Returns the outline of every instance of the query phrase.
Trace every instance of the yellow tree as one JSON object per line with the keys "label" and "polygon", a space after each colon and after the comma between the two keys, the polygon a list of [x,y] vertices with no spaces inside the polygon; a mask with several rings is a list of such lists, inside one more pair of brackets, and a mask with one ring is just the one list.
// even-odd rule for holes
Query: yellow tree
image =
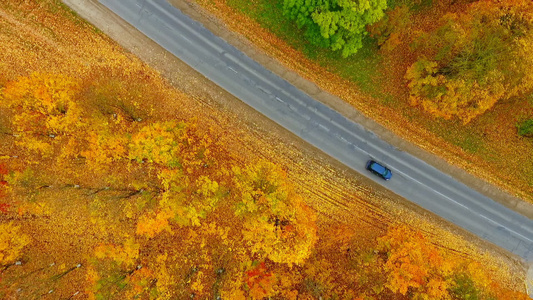
{"label": "yellow tree", "polygon": [[144,297],[154,293],[154,274],[148,267],[143,264],[140,255],[141,245],[132,237],[128,237],[120,244],[101,244],[95,247],[94,252],[94,257],[90,259],[90,263],[87,273],[87,280],[91,285],[87,291],[87,293],[90,299],[116,298],[117,297],[130,299]]}
{"label": "yellow tree", "polygon": [[145,126],[132,136],[128,148],[128,157],[136,162],[150,165],[155,169],[159,183],[159,204],[157,210],[150,214],[142,217],[137,227],[137,233],[152,237],[164,230],[170,230],[169,219],[176,224],[184,226],[199,226],[201,220],[216,208],[220,199],[227,195],[224,188],[216,181],[207,176],[207,169],[215,160],[210,157],[211,149],[209,136],[199,136],[193,126],[183,123],[171,122],[156,123]]}
{"label": "yellow tree", "polygon": [[129,158],[140,163],[153,163],[157,165],[171,169],[181,169],[184,174],[198,176],[204,170],[212,164],[216,162],[215,157],[211,155],[215,152],[222,152],[219,145],[212,140],[213,132],[209,131],[205,133],[201,133],[192,120],[190,123],[171,121],[164,122],[156,122],[143,127],[132,135],[128,147]]}
{"label": "yellow tree", "polygon": [[111,170],[113,165],[127,158],[128,141],[125,133],[121,132],[116,133],[109,130],[108,126],[100,126],[95,130],[91,130],[86,133],[85,138],[86,143],[84,148],[80,153],[85,159],[86,165],[97,174],[103,171],[109,173]]}
{"label": "yellow tree", "polygon": [[201,226],[201,220],[206,218],[209,213],[215,210],[219,202],[226,194],[223,188],[215,181],[210,179],[206,176],[201,176],[193,182],[178,169],[161,169],[158,175],[161,182],[161,191],[157,211],[141,217],[137,226],[137,233],[152,237],[164,230],[171,231],[169,221],[181,226]]}
{"label": "yellow tree", "polygon": [[179,152],[183,146],[183,142],[185,132],[186,124],[169,121],[167,122],[155,123],[145,126],[132,136],[128,148],[129,158],[138,162],[154,163],[171,168],[176,168],[181,166]]}
{"label": "yellow tree", "polygon": [[27,246],[30,242],[29,236],[25,234],[20,230],[20,226],[13,225],[13,222],[6,223],[0,224],[0,266],[4,267],[14,263],[20,257],[25,246]]}
{"label": "yellow tree", "polygon": [[75,101],[79,90],[79,85],[77,80],[62,75],[42,73],[35,73],[26,77],[21,77],[14,81],[8,83],[2,91],[0,105],[13,109],[15,114],[12,121],[15,133],[20,136],[18,144],[41,155],[52,155],[53,145],[69,139],[85,127],[82,110]]}
{"label": "yellow tree", "polygon": [[387,275],[387,281],[386,285],[391,291],[405,295],[409,292],[413,294],[416,299],[449,299],[448,288],[450,285],[450,276],[452,272],[452,265],[434,245],[430,244],[420,232],[413,231],[406,226],[397,226],[389,229],[386,235],[378,239],[378,250],[386,255],[384,269]]}
{"label": "yellow tree", "polygon": [[242,217],[244,222],[243,236],[252,252],[262,258],[267,258],[277,263],[296,264],[301,264],[309,257],[317,239],[315,222],[316,218],[314,213],[292,189],[287,181],[286,174],[277,166],[268,162],[261,162],[245,169],[233,168],[236,175],[236,186],[239,193],[239,200],[236,207],[236,214]]}

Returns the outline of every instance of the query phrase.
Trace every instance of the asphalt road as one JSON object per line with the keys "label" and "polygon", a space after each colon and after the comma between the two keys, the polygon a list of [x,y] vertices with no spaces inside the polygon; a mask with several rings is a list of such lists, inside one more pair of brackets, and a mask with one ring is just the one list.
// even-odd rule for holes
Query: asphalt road
{"label": "asphalt road", "polygon": [[[98,0],[126,21],[209,79],[269,118],[341,162],[401,196],[475,234],[480,237],[517,255],[529,262],[533,262],[533,221],[477,192],[415,157],[399,150],[379,139],[376,135],[312,98],[248,57],[163,0],[131,0],[127,1],[109,0]],[[390,181],[385,181],[365,170],[365,164],[370,158],[387,165],[394,175]]]}

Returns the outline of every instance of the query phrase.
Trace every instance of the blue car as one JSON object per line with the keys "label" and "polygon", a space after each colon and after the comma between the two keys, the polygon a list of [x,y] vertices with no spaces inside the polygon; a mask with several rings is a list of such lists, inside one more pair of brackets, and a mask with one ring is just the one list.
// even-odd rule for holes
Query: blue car
{"label": "blue car", "polygon": [[379,163],[372,160],[369,160],[366,165],[366,169],[375,174],[379,176],[385,180],[390,180],[392,176],[392,174],[391,170],[384,166]]}

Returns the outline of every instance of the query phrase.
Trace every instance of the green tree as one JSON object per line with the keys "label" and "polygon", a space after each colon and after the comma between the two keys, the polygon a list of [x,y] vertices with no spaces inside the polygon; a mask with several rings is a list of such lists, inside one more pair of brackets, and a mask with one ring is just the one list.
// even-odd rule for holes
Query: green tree
{"label": "green tree", "polygon": [[362,39],[367,32],[365,27],[380,20],[384,15],[383,11],[387,8],[387,4],[386,0],[284,0],[283,12],[290,20],[295,20],[299,28],[306,27],[306,35],[310,42],[317,45],[330,48],[335,51],[341,49],[343,58],[355,54],[362,46]]}
{"label": "green tree", "polygon": [[475,283],[469,275],[465,273],[457,273],[459,274],[454,274],[453,285],[448,289],[452,298],[452,299],[471,300],[478,300],[485,299],[481,290],[477,288]]}

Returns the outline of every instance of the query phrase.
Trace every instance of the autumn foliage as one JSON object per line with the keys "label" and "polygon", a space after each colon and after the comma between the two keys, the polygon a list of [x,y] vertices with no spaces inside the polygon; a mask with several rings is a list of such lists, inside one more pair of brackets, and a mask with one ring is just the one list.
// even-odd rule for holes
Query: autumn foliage
{"label": "autumn foliage", "polygon": [[[324,224],[338,221],[320,221],[284,166],[255,157],[244,159],[234,146],[223,144],[212,120],[196,119],[182,111],[180,101],[191,101],[186,96],[172,89],[154,72],[131,56],[116,52],[101,35],[95,34],[88,42],[77,38],[95,30],[91,28],[78,35],[79,27],[65,21],[74,34],[55,42],[72,41],[87,63],[79,65],[71,72],[72,65],[14,75],[4,75],[0,92],[0,116],[6,127],[0,146],[0,229],[0,298],[74,298],[79,295],[89,299],[274,299],[431,299],[464,296],[462,290],[498,290],[514,296],[522,294],[500,287],[493,287],[488,279],[478,276],[483,266],[464,267],[461,260],[447,261],[446,253],[432,244],[420,233],[403,226],[392,226],[380,239],[356,237],[360,229],[341,224],[334,230],[323,230]],[[49,6],[59,9],[55,1],[42,1],[42,7],[27,1],[17,4],[29,11],[39,12]],[[58,13],[46,13],[47,18],[56,18],[67,12]],[[0,4],[1,12],[14,8]]]}
{"label": "autumn foliage", "polygon": [[[229,297],[259,299],[281,295],[294,299],[298,296],[343,295],[348,298],[364,295],[377,299],[391,295],[412,296],[422,299],[446,299],[462,290],[458,285],[464,277],[455,274],[457,265],[449,262],[441,251],[426,240],[423,235],[404,226],[395,227],[377,241],[375,254],[364,256],[372,250],[358,247],[356,258],[335,257],[327,254],[337,248],[336,242],[327,242],[317,248],[318,238],[315,213],[308,207],[289,182],[286,172],[273,163],[262,161],[239,167],[235,159],[218,144],[212,132],[198,128],[194,122],[126,119],[119,110],[102,115],[91,113],[90,107],[75,104],[84,92],[78,89],[83,84],[72,78],[50,74],[33,74],[10,83],[3,93],[3,105],[12,112],[12,128],[17,134],[16,143],[20,149],[27,149],[28,166],[42,166],[39,158],[44,152],[27,146],[38,141],[50,149],[46,153],[51,161],[60,161],[63,168],[72,169],[56,179],[67,187],[75,168],[83,168],[87,174],[101,178],[101,182],[110,186],[93,192],[87,208],[96,231],[104,232],[107,226],[126,226],[112,240],[94,245],[86,276],[90,285],[85,290],[89,296],[98,298],[133,297],[151,297],[161,299],[194,295],[205,297],[213,293]],[[2,264],[10,265],[18,258],[30,241],[18,226],[6,222],[3,232]],[[13,197],[22,191],[29,192],[43,187],[30,182],[38,179],[31,173],[13,173],[9,180],[14,184]],[[47,206],[25,206],[34,215],[46,214]],[[341,239],[343,248],[349,248],[350,234]],[[71,117],[79,121],[72,127],[65,127]],[[351,264],[345,264],[344,259],[357,259]],[[124,220],[118,225],[111,217]],[[7,176],[7,168],[3,166],[3,176]],[[162,254],[155,249],[166,249]],[[30,119],[31,126],[23,122]]]}
{"label": "autumn foliage", "polygon": [[246,272],[246,284],[249,289],[249,295],[254,299],[261,299],[275,295],[273,288],[276,281],[275,275],[268,271],[266,267],[264,262],[261,262],[251,270]]}
{"label": "autumn foliage", "polygon": [[[6,196],[7,186],[8,184],[6,180],[5,180],[8,174],[8,172],[7,168],[4,164],[0,164],[0,201],[2,201],[2,198]],[[6,208],[10,205],[0,202],[0,211],[2,212],[6,212]]]}
{"label": "autumn foliage", "polygon": [[19,144],[30,150],[46,156],[50,155],[53,150],[50,140],[57,136],[57,140],[67,138],[84,127],[81,112],[74,98],[78,92],[79,88],[76,81],[66,76],[60,75],[35,73],[30,76],[20,78],[7,84],[2,93],[2,104],[17,112],[12,123],[15,133],[24,137]]}
{"label": "autumn foliage", "polygon": [[23,249],[30,243],[30,237],[22,232],[20,226],[13,225],[13,221],[8,223],[0,223],[0,267],[5,267],[13,263],[21,257]]}
{"label": "autumn foliage", "polygon": [[431,299],[444,299],[448,298],[448,291],[449,285],[448,278],[452,272],[452,265],[437,248],[429,243],[420,232],[414,232],[408,228],[402,227],[392,228],[384,237],[380,238],[379,243],[378,250],[384,252],[387,256],[384,268],[387,278],[386,287],[405,296],[408,292],[416,297]]}
{"label": "autumn foliage", "polygon": [[413,41],[413,50],[417,52],[418,60],[410,66],[405,76],[409,83],[411,105],[419,105],[425,110],[437,116],[447,119],[455,117],[466,123],[491,108],[500,100],[508,99],[515,96],[528,94],[533,88],[533,79],[529,70],[533,64],[532,54],[533,33],[530,29],[533,24],[533,6],[531,1],[503,1],[484,0],[471,3],[464,12],[446,14],[441,18],[439,27],[430,32],[422,32]]}
{"label": "autumn foliage", "polygon": [[240,199],[236,206],[236,214],[242,216],[244,224],[243,234],[253,253],[257,254],[261,259],[266,258],[278,263],[295,264],[303,264],[310,254],[317,239],[315,225],[315,216],[305,205],[302,200],[291,188],[287,183],[285,173],[278,167],[271,163],[263,162],[256,166],[252,166],[243,171],[239,169],[234,170],[237,176],[237,183],[242,192]]}

